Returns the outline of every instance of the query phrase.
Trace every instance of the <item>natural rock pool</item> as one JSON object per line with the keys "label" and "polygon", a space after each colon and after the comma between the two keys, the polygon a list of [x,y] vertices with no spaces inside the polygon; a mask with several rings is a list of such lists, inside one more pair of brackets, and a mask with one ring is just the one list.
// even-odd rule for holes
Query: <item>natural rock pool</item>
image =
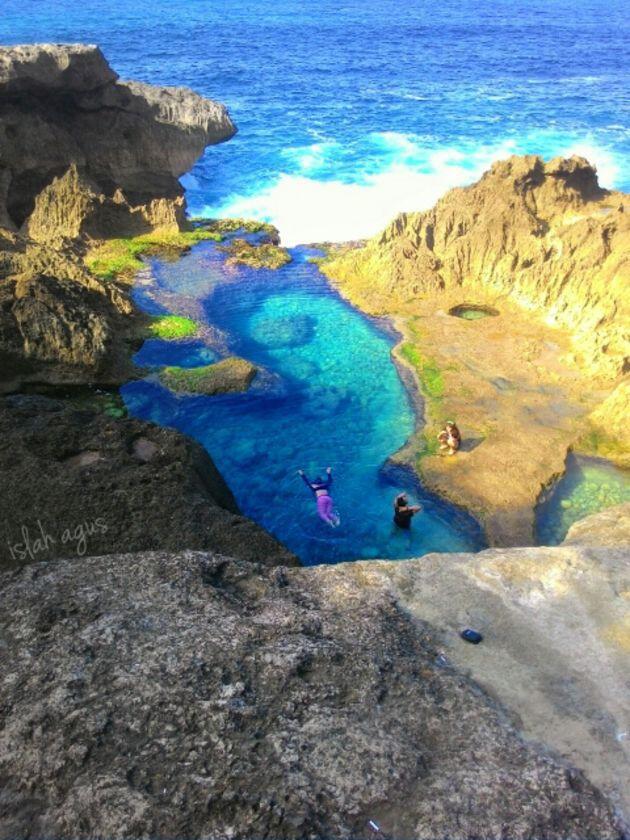
{"label": "natural rock pool", "polygon": [[[382,469],[388,457],[404,443],[415,427],[414,409],[389,354],[396,338],[342,300],[308,258],[316,252],[303,247],[292,250],[293,262],[277,271],[229,266],[216,244],[205,241],[175,263],[152,259],[136,281],[136,302],[153,314],[171,312],[200,320],[202,338],[177,342],[147,341],[137,356],[137,363],[153,367],[175,364],[195,367],[227,354],[241,355],[263,369],[247,393],[213,397],[172,394],[158,383],[157,373],[126,385],[121,393],[131,414],[179,429],[197,439],[206,447],[234,493],[242,511],[273,533],[307,564],[362,558],[400,558],[435,551],[470,551],[484,546],[479,528],[471,517],[429,494],[401,470]],[[331,466],[334,472],[333,497],[342,522],[335,530],[318,519],[312,496],[296,473],[302,467],[312,477]],[[392,526],[393,495],[403,488],[425,507],[415,519],[410,537]]]}
{"label": "natural rock pool", "polygon": [[496,316],[500,313],[492,307],[472,304],[462,304],[451,308],[449,311],[449,315],[467,320],[479,320],[488,317]]}
{"label": "natural rock pool", "polygon": [[563,541],[571,525],[589,515],[630,500],[630,472],[616,467],[603,459],[580,456],[570,454],[567,459],[565,474],[543,495],[537,510],[537,539],[541,545],[556,545]]}

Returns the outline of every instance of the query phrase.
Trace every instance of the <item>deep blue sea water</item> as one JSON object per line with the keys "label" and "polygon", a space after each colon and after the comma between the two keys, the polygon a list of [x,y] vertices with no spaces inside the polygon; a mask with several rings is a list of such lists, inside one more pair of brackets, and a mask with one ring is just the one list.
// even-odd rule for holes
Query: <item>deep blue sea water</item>
{"label": "deep blue sea water", "polygon": [[515,152],[536,152],[546,157],[580,151],[598,165],[603,185],[630,189],[629,18],[627,0],[408,0],[257,0],[2,0],[0,11],[0,44],[33,41],[85,41],[98,43],[121,76],[164,84],[184,84],[227,103],[241,131],[233,141],[210,150],[185,180],[193,213],[258,216],[277,223],[287,244],[359,237],[375,233],[398,211],[428,207],[447,187],[472,181],[496,158]]}
{"label": "deep blue sea water", "polygon": [[[218,354],[237,354],[251,360],[263,370],[248,393],[218,397],[175,395],[160,385],[156,373],[122,388],[125,404],[134,415],[177,428],[196,438],[206,447],[230,485],[243,512],[275,534],[306,563],[331,562],[356,558],[417,556],[430,551],[476,550],[483,544],[473,519],[426,493],[402,471],[382,470],[387,458],[401,446],[413,431],[415,420],[412,405],[390,357],[394,337],[339,298],[309,259],[313,252],[305,248],[292,249],[293,262],[277,271],[230,267],[215,243],[203,243],[175,263],[152,259],[139,278],[135,293],[137,304],[153,314],[169,311],[198,318],[205,326],[204,339],[214,345]],[[198,341],[170,342],[151,340],[137,353],[136,362],[147,366],[204,364]],[[312,480],[329,466],[334,469],[332,493],[342,524],[334,530],[318,518],[313,497],[296,472],[302,467]],[[392,527],[393,497],[402,489],[410,489],[410,497],[424,506],[409,534]]]}

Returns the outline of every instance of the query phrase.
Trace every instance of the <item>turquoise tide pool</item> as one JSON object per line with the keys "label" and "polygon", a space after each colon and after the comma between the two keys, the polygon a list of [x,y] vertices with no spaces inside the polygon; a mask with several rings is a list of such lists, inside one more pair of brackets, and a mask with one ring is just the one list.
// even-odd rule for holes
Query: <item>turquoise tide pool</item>
{"label": "turquoise tide pool", "polygon": [[539,542],[544,545],[556,545],[563,541],[569,528],[577,521],[591,514],[624,502],[630,502],[630,472],[618,468],[602,459],[571,455],[567,459],[566,472],[552,488],[543,497],[537,511],[537,534]]}
{"label": "turquoise tide pool", "polygon": [[[177,313],[198,318],[220,354],[233,353],[251,360],[263,370],[248,393],[223,397],[175,396],[159,384],[156,376],[127,384],[122,392],[130,413],[191,434],[206,447],[235,494],[242,511],[276,535],[306,563],[332,562],[360,558],[417,556],[432,551],[473,551],[483,546],[479,530],[472,518],[422,491],[416,481],[399,469],[383,469],[388,457],[406,441],[415,426],[414,410],[390,356],[395,337],[345,303],[308,259],[314,252],[304,247],[292,250],[293,263],[277,271],[229,267],[215,243],[202,243],[176,263],[152,260],[136,288],[137,302],[155,315],[177,302]],[[331,465],[335,480],[332,491],[342,524],[335,530],[318,518],[313,497],[296,473],[302,467],[312,478]],[[158,342],[150,340],[135,358],[138,363],[153,365],[189,362],[200,349],[194,342]],[[407,487],[424,508],[409,534],[397,530],[391,521],[394,493]]]}

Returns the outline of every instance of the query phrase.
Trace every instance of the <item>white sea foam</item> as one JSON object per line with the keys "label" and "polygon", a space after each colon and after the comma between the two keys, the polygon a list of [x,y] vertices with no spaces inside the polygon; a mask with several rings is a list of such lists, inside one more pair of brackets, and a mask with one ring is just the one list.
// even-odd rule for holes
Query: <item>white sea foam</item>
{"label": "white sea foam", "polygon": [[[437,148],[426,143],[426,139],[395,132],[381,132],[370,135],[354,155],[336,141],[319,142],[310,146],[286,150],[285,158],[293,172],[282,173],[250,195],[232,195],[218,207],[205,207],[204,216],[239,216],[269,221],[280,230],[283,243],[289,247],[303,243],[360,239],[375,235],[401,211],[416,211],[428,208],[450,188],[473,183],[495,161],[513,154],[536,151],[547,158],[558,155],[581,154],[597,166],[602,186],[614,186],[620,174],[620,168],[613,155],[590,140],[570,142],[566,137],[540,135],[525,142],[508,139],[495,145]],[[339,172],[337,179],[330,175]]]}

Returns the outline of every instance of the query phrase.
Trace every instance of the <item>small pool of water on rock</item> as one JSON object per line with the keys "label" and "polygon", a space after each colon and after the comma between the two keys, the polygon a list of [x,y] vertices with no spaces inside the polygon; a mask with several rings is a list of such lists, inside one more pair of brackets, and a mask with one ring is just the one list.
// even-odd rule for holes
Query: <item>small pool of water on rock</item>
{"label": "small pool of water on rock", "polygon": [[[342,300],[308,258],[317,252],[302,247],[292,251],[293,262],[276,272],[226,266],[225,257],[214,243],[202,243],[174,264],[151,259],[135,290],[138,303],[152,313],[170,312],[201,319],[206,340],[215,340],[219,355],[234,354],[247,358],[264,370],[247,393],[215,397],[175,395],[161,386],[154,376],[127,384],[122,392],[130,413],[180,430],[196,438],[206,447],[233,491],[243,512],[268,529],[308,564],[362,558],[399,558],[433,552],[478,550],[484,544],[474,519],[427,493],[402,472],[382,469],[386,460],[411,434],[415,421],[412,405],[390,357],[393,337]],[[313,498],[296,473],[302,467],[313,477],[330,465],[334,471],[333,497],[342,520],[339,528],[333,529],[318,519]],[[190,343],[159,343],[148,341],[136,358],[142,365],[181,364],[181,358],[205,364]],[[392,501],[396,491],[405,488],[424,505],[424,512],[416,518],[410,538],[392,527]]]}
{"label": "small pool of water on rock", "polygon": [[496,309],[486,306],[480,306],[463,304],[454,307],[449,310],[450,315],[466,320],[477,320],[488,317],[496,316],[500,313]]}
{"label": "small pool of water on rock", "polygon": [[566,472],[544,496],[537,509],[537,534],[538,542],[543,545],[557,545],[563,541],[570,527],[577,521],[589,515],[621,503],[630,501],[630,471],[620,469],[601,459],[578,456],[571,454],[567,457]]}

